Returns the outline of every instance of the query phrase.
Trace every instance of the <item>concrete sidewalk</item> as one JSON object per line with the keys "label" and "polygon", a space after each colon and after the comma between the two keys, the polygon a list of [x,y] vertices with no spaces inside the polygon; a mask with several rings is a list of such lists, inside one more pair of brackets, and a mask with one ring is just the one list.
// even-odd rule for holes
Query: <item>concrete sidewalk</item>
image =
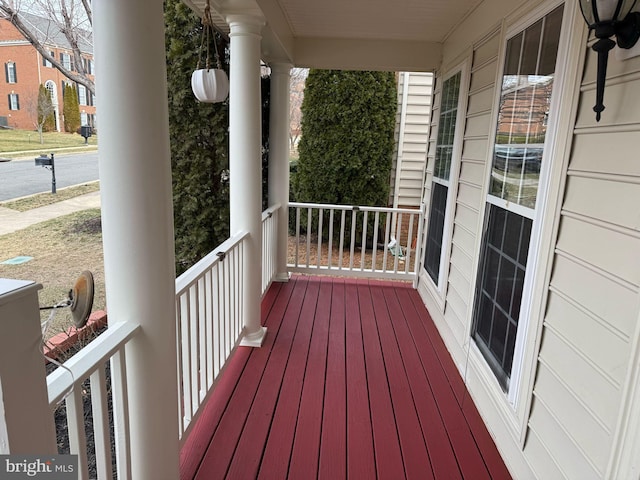
{"label": "concrete sidewalk", "polygon": [[100,207],[100,192],[96,191],[49,205],[37,208],[24,212],[20,212],[6,208],[0,206],[0,235],[4,235],[10,233],[23,229],[35,224],[61,216],[88,209]]}

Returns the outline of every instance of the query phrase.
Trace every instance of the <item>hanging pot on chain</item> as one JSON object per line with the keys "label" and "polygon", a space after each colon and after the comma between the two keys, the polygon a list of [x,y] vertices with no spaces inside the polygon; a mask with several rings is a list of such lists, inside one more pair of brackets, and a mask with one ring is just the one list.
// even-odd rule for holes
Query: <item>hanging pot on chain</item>
{"label": "hanging pot on chain", "polygon": [[[202,21],[203,26],[202,37],[198,59],[197,69],[192,73],[191,82],[192,89],[195,96],[200,102],[209,103],[217,103],[225,101],[229,93],[229,81],[226,73],[221,67],[220,58],[213,28],[213,22],[211,16],[209,0],[207,0]],[[210,68],[210,56],[209,45],[213,41],[215,52],[215,60],[218,68]],[[206,68],[201,69],[200,64],[203,53],[206,53]]]}

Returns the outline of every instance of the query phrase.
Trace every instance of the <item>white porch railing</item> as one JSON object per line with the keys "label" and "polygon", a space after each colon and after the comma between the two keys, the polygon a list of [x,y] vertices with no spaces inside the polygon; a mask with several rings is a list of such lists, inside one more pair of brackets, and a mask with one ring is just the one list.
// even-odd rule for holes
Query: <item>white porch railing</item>
{"label": "white porch railing", "polygon": [[[129,323],[122,323],[111,326],[102,334],[47,377],[49,404],[52,410],[65,403],[70,453],[78,455],[79,471],[79,478],[84,480],[89,478],[88,463],[88,446],[95,453],[97,479],[113,479],[114,475],[112,463],[112,437],[115,443],[117,479],[131,479],[130,458],[130,440],[128,428],[129,409],[127,400],[125,346],[140,327]],[[88,442],[86,418],[89,412],[85,410],[84,399],[90,391],[93,439]],[[107,369],[106,364],[110,360],[110,371],[111,389],[107,392]],[[113,434],[111,428],[109,416],[109,398],[113,406]],[[89,389],[85,382],[89,379]]]}
{"label": "white porch railing", "polygon": [[266,292],[277,272],[276,257],[278,225],[281,208],[280,204],[277,204],[264,211],[262,215],[262,295]]}
{"label": "white porch railing", "polygon": [[241,280],[244,258],[244,240],[248,237],[248,233],[240,233],[226,241],[183,274],[176,281],[176,286],[178,374],[179,430],[181,441],[185,440],[191,425],[198,414],[223,366],[238,343],[242,332],[242,284]]}
{"label": "white porch railing", "polygon": [[419,257],[417,247],[422,232],[423,216],[422,210],[376,207],[364,207],[324,204],[290,203],[290,228],[289,249],[288,268],[291,272],[384,278],[416,281],[419,264]]}

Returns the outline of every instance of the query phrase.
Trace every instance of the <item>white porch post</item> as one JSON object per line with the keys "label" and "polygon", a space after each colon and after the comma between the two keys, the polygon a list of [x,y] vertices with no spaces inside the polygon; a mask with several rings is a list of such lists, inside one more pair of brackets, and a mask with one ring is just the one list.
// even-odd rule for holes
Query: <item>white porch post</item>
{"label": "white porch post", "polygon": [[278,218],[276,250],[276,272],[275,281],[285,282],[289,280],[289,275],[287,271],[287,256],[289,184],[289,144],[290,122],[290,64],[277,63],[271,65],[270,123],[269,128],[269,168],[268,191],[270,205],[280,204],[281,208]]}
{"label": "white porch post", "polygon": [[126,348],[127,382],[131,445],[131,478],[142,479],[179,478],[179,465],[175,299],[175,276],[171,173],[169,142],[163,6],[162,0],[98,0],[93,3],[98,110],[100,117],[100,137],[99,158],[107,305],[110,322],[135,322],[142,327]]}
{"label": "white porch post", "polygon": [[0,455],[9,454],[20,454],[49,455],[57,453],[54,421],[48,400],[44,361],[41,345],[42,339],[38,295],[41,285],[26,281],[0,279],[0,327],[2,331],[0,338]]}
{"label": "white porch post", "polygon": [[245,247],[242,294],[244,337],[240,345],[253,346],[261,346],[267,329],[261,326],[260,310],[261,294],[261,276],[259,272],[262,264],[261,215],[262,210],[261,191],[261,102],[260,79],[260,54],[261,32],[264,21],[260,16],[245,14],[234,14],[227,17],[230,28],[230,135],[230,229],[232,235],[242,231],[248,232],[249,236]]}

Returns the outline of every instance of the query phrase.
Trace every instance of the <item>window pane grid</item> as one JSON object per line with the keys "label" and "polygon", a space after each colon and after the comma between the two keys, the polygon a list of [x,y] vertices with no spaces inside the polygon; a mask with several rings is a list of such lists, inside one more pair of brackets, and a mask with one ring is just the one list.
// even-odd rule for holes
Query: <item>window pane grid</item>
{"label": "window pane grid", "polygon": [[521,308],[528,255],[546,134],[563,11],[562,5],[511,39],[507,43],[490,184],[487,202],[487,226],[481,250],[472,336],[505,392],[509,387]]}
{"label": "window pane grid", "polygon": [[535,207],[549,111],[554,78],[553,70],[557,54],[562,8],[560,7],[547,16],[508,41],[494,152],[490,193],[505,200],[533,209]]}
{"label": "window pane grid", "polygon": [[434,182],[433,187],[430,211],[424,267],[427,272],[437,285],[439,276],[443,234],[446,211],[446,204],[448,189],[446,186]]}
{"label": "window pane grid", "polygon": [[424,268],[437,286],[438,285],[442,252],[448,192],[448,185],[453,155],[453,147],[456,127],[462,72],[457,72],[456,74],[446,79],[442,85],[438,131],[436,142],[434,169],[434,176],[432,184],[432,196],[430,205],[429,222],[425,251]]}
{"label": "window pane grid", "polygon": [[510,376],[515,344],[515,335],[517,331],[526,265],[522,264],[527,258],[531,225],[531,220],[517,215],[495,206],[490,206],[489,223],[482,256],[482,275],[479,282],[478,295],[474,325],[474,338],[485,355],[502,386],[506,389]]}
{"label": "window pane grid", "polygon": [[445,81],[443,85],[436,149],[435,158],[434,176],[445,180],[449,179],[453,151],[457,114],[461,73],[459,72]]}

